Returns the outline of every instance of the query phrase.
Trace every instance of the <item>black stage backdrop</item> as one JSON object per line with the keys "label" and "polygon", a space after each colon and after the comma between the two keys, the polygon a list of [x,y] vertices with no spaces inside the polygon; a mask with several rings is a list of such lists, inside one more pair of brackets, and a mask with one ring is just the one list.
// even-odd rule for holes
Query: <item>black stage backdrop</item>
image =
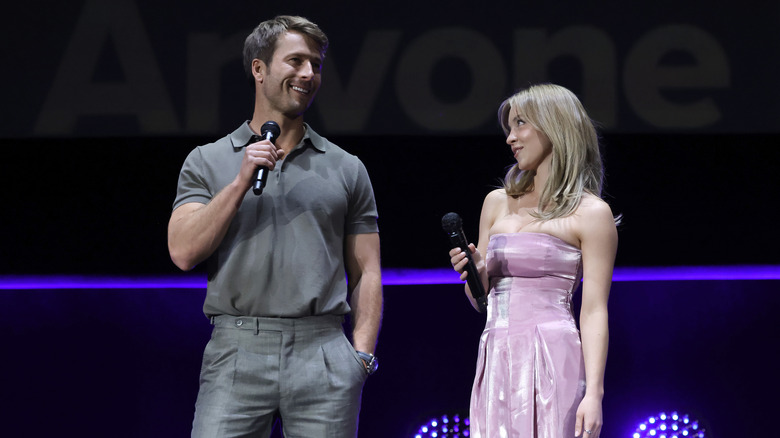
{"label": "black stage backdrop", "polygon": [[[2,221],[3,249],[0,253],[0,274],[80,273],[85,274],[156,274],[177,272],[167,255],[166,230],[181,163],[192,148],[213,138],[103,138],[99,139],[8,139],[0,141],[0,173],[6,192]],[[780,192],[777,171],[780,154],[777,135],[760,134],[678,135],[664,134],[608,134],[603,137],[607,175],[605,196],[616,214],[623,214],[617,266],[721,265],[778,264],[780,260],[773,248],[779,244],[772,205]],[[428,137],[382,136],[331,138],[364,161],[372,178],[380,215],[383,267],[439,268],[448,266],[447,241],[441,229],[441,216],[453,210],[462,216],[467,237],[476,240],[482,199],[499,181],[513,157],[501,136]]]}

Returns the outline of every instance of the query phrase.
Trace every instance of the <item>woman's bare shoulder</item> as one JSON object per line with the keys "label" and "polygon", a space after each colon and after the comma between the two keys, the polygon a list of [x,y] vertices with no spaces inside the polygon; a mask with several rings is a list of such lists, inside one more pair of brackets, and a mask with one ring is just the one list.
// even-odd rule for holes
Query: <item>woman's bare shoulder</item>
{"label": "woman's bare shoulder", "polygon": [[480,221],[481,225],[490,228],[497,218],[501,216],[506,209],[506,204],[507,196],[504,189],[495,189],[486,195],[483,203]]}
{"label": "woman's bare shoulder", "polygon": [[584,193],[576,213],[578,234],[582,241],[588,235],[602,236],[614,234],[616,230],[615,218],[609,205],[603,200],[597,196],[588,193]]}
{"label": "woman's bare shoulder", "polygon": [[577,210],[578,214],[588,217],[596,216],[597,217],[607,215],[612,219],[613,214],[610,206],[602,199],[597,196],[586,192],[582,196],[580,203]]}
{"label": "woman's bare shoulder", "polygon": [[502,188],[492,190],[486,195],[483,204],[483,208],[490,208],[495,207],[502,204],[506,202],[507,198],[506,191]]}
{"label": "woman's bare shoulder", "polygon": [[486,195],[486,199],[497,200],[497,199],[504,200],[507,196],[506,190],[503,188],[496,188],[490,192]]}

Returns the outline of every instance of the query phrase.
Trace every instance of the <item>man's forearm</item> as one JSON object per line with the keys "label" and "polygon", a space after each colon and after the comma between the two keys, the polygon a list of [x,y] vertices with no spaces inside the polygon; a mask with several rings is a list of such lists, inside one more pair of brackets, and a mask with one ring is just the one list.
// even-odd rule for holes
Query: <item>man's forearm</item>
{"label": "man's forearm", "polygon": [[353,290],[350,305],[352,309],[353,345],[356,350],[374,354],[375,349],[381,324],[383,307],[383,296],[381,280],[381,273],[364,273]]}

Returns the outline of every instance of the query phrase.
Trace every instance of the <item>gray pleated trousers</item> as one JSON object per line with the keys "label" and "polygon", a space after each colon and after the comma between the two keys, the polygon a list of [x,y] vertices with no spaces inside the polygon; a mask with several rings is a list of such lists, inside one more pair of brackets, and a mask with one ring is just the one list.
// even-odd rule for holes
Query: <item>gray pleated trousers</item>
{"label": "gray pleated trousers", "polygon": [[203,438],[255,437],[266,438],[270,435],[276,414],[282,419],[283,432],[286,438],[352,438],[356,436],[362,389],[367,375],[361,360],[344,334],[341,316],[320,316],[300,318],[268,318],[217,316],[212,319],[214,329],[204,354],[192,433],[192,437]]}

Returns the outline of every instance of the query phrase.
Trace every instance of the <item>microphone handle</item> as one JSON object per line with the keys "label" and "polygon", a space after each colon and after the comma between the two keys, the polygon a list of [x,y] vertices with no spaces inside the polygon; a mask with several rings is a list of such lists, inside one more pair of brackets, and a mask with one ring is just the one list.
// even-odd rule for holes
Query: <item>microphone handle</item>
{"label": "microphone handle", "polygon": [[[261,195],[268,179],[269,169],[264,166],[258,166],[256,170],[255,178],[252,189],[255,195]],[[254,134],[256,135],[252,135],[250,142],[253,143],[261,141],[263,139],[261,136]],[[268,133],[268,137],[272,137],[271,133]]]}
{"label": "microphone handle", "polygon": [[468,262],[466,266],[467,276],[467,282],[472,296],[475,300],[480,313],[484,313],[487,308],[487,299],[478,270],[473,260],[472,254],[464,235],[462,231],[449,234],[452,246],[458,247],[465,252]]}

